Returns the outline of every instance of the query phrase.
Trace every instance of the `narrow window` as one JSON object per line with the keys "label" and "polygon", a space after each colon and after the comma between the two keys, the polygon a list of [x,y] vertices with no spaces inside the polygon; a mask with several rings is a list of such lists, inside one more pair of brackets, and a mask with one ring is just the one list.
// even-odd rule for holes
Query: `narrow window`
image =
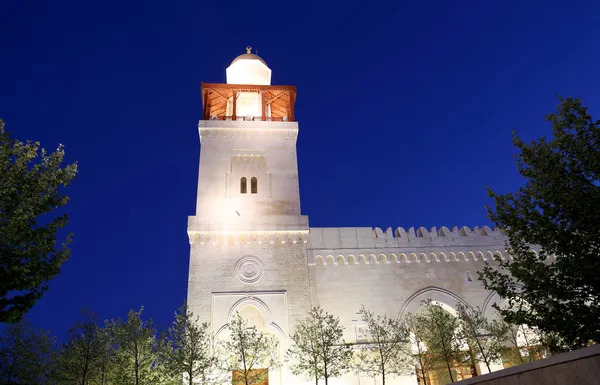
{"label": "narrow window", "polygon": [[251,179],[251,193],[253,194],[257,194],[257,179],[258,178],[254,177],[252,178]]}
{"label": "narrow window", "polygon": [[471,282],[473,281],[472,278],[470,271],[467,271],[466,274],[467,282]]}
{"label": "narrow window", "polygon": [[241,178],[240,190],[241,194],[246,194],[247,192],[247,179],[244,177]]}

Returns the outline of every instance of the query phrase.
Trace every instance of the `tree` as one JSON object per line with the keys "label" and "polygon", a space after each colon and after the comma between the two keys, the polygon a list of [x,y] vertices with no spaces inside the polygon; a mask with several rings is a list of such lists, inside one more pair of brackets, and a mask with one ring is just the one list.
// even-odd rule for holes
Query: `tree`
{"label": "tree", "polygon": [[503,349],[504,335],[501,331],[502,329],[497,324],[501,321],[496,320],[490,321],[484,316],[482,310],[478,307],[474,308],[468,305],[458,303],[456,307],[460,324],[459,333],[460,339],[466,341],[474,352],[475,359],[486,364],[489,373],[491,370],[491,364],[501,359],[501,354]]}
{"label": "tree", "polygon": [[52,218],[52,213],[66,204],[70,198],[60,193],[59,188],[68,186],[77,174],[77,163],[61,167],[64,156],[64,147],[60,144],[54,153],[47,153],[44,149],[40,149],[40,143],[28,141],[24,143],[11,138],[4,130],[4,123],[0,119],[0,220],[0,322],[18,322],[43,294],[48,288],[48,282],[59,273],[61,265],[68,259],[70,252],[68,245],[71,240],[71,234],[68,235],[60,248],[56,248],[57,232],[68,224],[68,214],[59,215]]}
{"label": "tree", "polygon": [[539,332],[534,330],[524,325],[518,325],[510,324],[502,320],[498,320],[492,327],[493,333],[497,335],[503,343],[505,354],[504,358],[508,360],[511,364],[522,364],[535,361],[540,354],[542,354],[544,349],[542,337]]}
{"label": "tree", "polygon": [[4,385],[28,385],[43,384],[47,383],[52,365],[53,353],[53,339],[49,337],[46,331],[33,329],[25,319],[18,323],[7,325],[2,336],[0,338],[0,383]]}
{"label": "tree", "polygon": [[398,318],[390,318],[386,315],[382,316],[374,314],[363,307],[359,311],[361,319],[367,326],[369,339],[365,349],[357,353],[358,359],[357,371],[374,377],[377,376],[382,376],[382,384],[385,385],[387,375],[397,376],[407,374],[411,367],[410,359],[411,355],[406,355],[406,346],[409,341],[409,331]]}
{"label": "tree", "polygon": [[409,333],[410,346],[406,346],[406,353],[411,355],[416,362],[417,365],[416,376],[422,380],[424,385],[428,385],[430,372],[435,371],[440,360],[433,353],[428,351],[426,347],[426,342],[428,331],[426,328],[426,324],[422,323],[422,316],[417,316],[409,313],[404,316],[404,322]]}
{"label": "tree", "polygon": [[109,385],[110,383],[111,371],[114,370],[114,344],[110,332],[107,328],[100,328],[98,331],[98,339],[101,343],[100,355],[97,361],[97,376],[91,379],[91,383],[94,385]]}
{"label": "tree", "polygon": [[185,373],[187,383],[191,385],[198,383],[206,384],[214,373],[216,369],[217,361],[209,328],[207,323],[200,323],[198,317],[194,318],[193,313],[190,312],[185,304],[175,313],[175,320],[169,329],[167,335],[169,348],[165,352],[163,360],[167,370],[175,377]]}
{"label": "tree", "polygon": [[443,309],[441,305],[430,300],[426,300],[422,302],[422,308],[417,317],[418,321],[425,330],[425,340],[428,351],[442,363],[446,366],[451,382],[455,381],[451,366],[454,362],[461,363],[465,361],[465,354],[461,350],[461,342],[458,337],[458,333],[459,323],[458,318]]}
{"label": "tree", "polygon": [[236,315],[231,321],[228,326],[230,334],[230,339],[223,342],[222,346],[224,355],[223,364],[223,370],[232,374],[234,383],[238,382],[247,385],[252,385],[265,380],[269,370],[276,369],[279,365],[276,354],[278,347],[277,341],[272,337],[262,333],[253,326],[249,327],[244,319],[237,312]]}
{"label": "tree", "polygon": [[[507,249],[512,258],[498,261],[497,266],[489,264],[478,274],[486,289],[494,291],[509,302],[507,307],[495,306],[509,323],[534,327],[547,334],[555,334],[557,343],[553,348],[555,352],[570,350],[600,341],[600,127],[600,121],[594,121],[580,101],[573,98],[561,99],[556,112],[547,116],[546,120],[552,124],[553,138],[549,140],[544,137],[527,144],[513,132],[513,143],[521,153],[516,157],[518,170],[527,182],[517,193],[498,194],[488,189],[489,195],[494,200],[495,209],[488,207],[490,218],[508,235]],[[533,251],[532,245],[540,246],[539,254]]]}
{"label": "tree", "polygon": [[126,322],[119,319],[108,322],[107,327],[116,347],[114,358],[114,369],[111,373],[112,382],[121,385],[153,385],[168,381],[160,365],[159,359],[163,345],[151,320],[145,321],[141,319],[143,307],[138,312],[131,310],[128,314]]}
{"label": "tree", "polygon": [[103,379],[104,359],[109,348],[106,333],[102,333],[100,328],[97,323],[97,318],[89,309],[85,309],[81,312],[84,318],[83,322],[79,321],[75,325],[69,332],[66,343],[59,350],[54,364],[53,377],[58,384],[72,385],[87,385],[96,381],[102,383]]}
{"label": "tree", "polygon": [[[300,344],[296,343],[289,351],[288,357],[292,360],[292,371],[296,373],[303,373],[307,376],[313,376],[317,384],[319,378],[323,378],[327,384],[330,377],[338,377],[348,370],[353,355],[351,346],[343,341],[343,333],[344,329],[340,324],[339,318],[325,312],[319,307],[313,307],[309,315],[296,326],[295,333]],[[307,343],[310,338],[314,342],[311,344]]]}
{"label": "tree", "polygon": [[317,331],[313,324],[306,322],[297,324],[290,334],[290,338],[293,343],[291,347],[286,352],[287,361],[291,362],[290,369],[291,373],[295,375],[302,375],[308,379],[315,379],[315,385],[318,385],[319,379],[323,378],[323,370],[322,361],[320,358],[320,349],[317,343]]}

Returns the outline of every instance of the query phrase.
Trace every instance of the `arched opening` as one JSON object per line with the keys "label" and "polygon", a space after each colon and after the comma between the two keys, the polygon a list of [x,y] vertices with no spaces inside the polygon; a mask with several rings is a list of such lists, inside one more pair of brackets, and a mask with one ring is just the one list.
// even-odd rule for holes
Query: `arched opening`
{"label": "arched opening", "polygon": [[242,194],[246,194],[247,192],[247,179],[244,177],[241,178],[240,187],[240,193]]}
{"label": "arched opening", "polygon": [[252,177],[251,180],[251,193],[253,194],[257,194],[257,179],[256,177]]}
{"label": "arched opening", "polygon": [[443,302],[432,301],[430,305],[423,306],[417,313],[417,319],[420,325],[417,329],[419,335],[411,336],[415,358],[415,368],[417,375],[417,382],[421,385],[444,385],[470,378],[477,375],[475,356],[471,348],[465,341],[461,341],[460,328],[455,309]]}
{"label": "arched opening", "polygon": [[[258,303],[245,303],[240,306],[236,313],[245,320],[247,328],[255,328],[256,332],[278,341],[278,345],[275,350],[265,355],[258,356],[253,358],[255,361],[250,371],[249,376],[254,378],[254,385],[281,384],[281,371],[277,368],[268,369],[268,361],[274,358],[279,360],[282,354],[280,340],[282,336],[273,328],[268,315],[264,313],[266,309],[262,308]],[[242,374],[238,371],[234,370],[231,374],[231,385],[245,385]],[[239,360],[239,354],[237,358]]]}
{"label": "arched opening", "polygon": [[[506,337],[507,341],[501,353],[502,368],[507,368],[518,365],[535,361],[546,357],[547,353],[541,343],[541,336],[538,331],[525,325],[508,325]],[[493,307],[493,304],[498,304],[502,309],[511,308],[509,301],[500,297],[497,293],[490,293],[484,304],[484,314],[487,319],[501,319],[501,317]],[[514,304],[512,308],[515,309],[521,306],[528,307],[527,303],[521,304]]]}

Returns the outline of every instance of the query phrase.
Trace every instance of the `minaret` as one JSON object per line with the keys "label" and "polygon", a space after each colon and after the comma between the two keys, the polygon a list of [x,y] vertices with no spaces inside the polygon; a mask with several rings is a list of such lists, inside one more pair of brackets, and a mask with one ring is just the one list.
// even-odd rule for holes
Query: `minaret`
{"label": "minaret", "polygon": [[189,236],[204,235],[217,231],[307,231],[307,218],[300,215],[300,206],[296,149],[298,125],[294,120],[294,105],[297,89],[293,86],[271,86],[271,72],[264,60],[252,53],[249,46],[246,53],[237,57],[227,69],[227,84],[202,83],[203,120],[199,124],[201,151],[196,217],[189,218]]}
{"label": "minaret", "polygon": [[[216,338],[227,338],[227,323],[238,312],[257,328],[278,338],[282,355],[288,345],[286,337],[293,324],[307,313],[311,306],[306,247],[308,232],[308,216],[301,215],[296,147],[298,127],[294,114],[296,86],[271,86],[271,71],[264,60],[251,52],[251,48],[247,46],[247,52],[235,58],[226,71],[227,84],[201,83],[203,118],[198,124],[201,144],[196,215],[189,217],[187,230],[191,247],[188,294],[189,308],[204,322],[209,322]],[[286,383],[290,378],[285,367],[269,374],[269,384]]]}

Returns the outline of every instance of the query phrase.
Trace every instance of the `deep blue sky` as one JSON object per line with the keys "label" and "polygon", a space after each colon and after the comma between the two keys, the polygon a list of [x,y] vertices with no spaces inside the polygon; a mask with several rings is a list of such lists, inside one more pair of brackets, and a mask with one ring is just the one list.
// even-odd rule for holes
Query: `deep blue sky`
{"label": "deep blue sky", "polygon": [[596,117],[600,116],[600,1],[370,1],[366,2],[300,1],[39,1],[1,0],[0,5],[0,115],[16,138],[40,140],[45,148],[54,149],[59,142],[65,144],[69,161],[78,160],[81,173],[69,189],[70,230],[74,233],[71,258],[29,315],[34,324],[62,337],[85,305],[90,305],[102,319],[125,315],[130,308],[146,306],[146,314],[160,323],[170,322],[173,311],[183,302],[186,294],[189,247],[186,232],[187,215],[194,215],[199,153],[197,122],[201,117],[200,82],[225,82],[225,67],[249,45],[256,47],[273,72],[272,83],[297,85],[296,117],[301,126],[298,145],[302,207],[312,226],[404,226],[472,226],[489,224],[484,207],[488,201],[485,185],[504,192],[516,189],[522,183],[512,159],[511,128],[529,139],[551,132],[543,117],[557,105],[556,94],[581,97]]}

